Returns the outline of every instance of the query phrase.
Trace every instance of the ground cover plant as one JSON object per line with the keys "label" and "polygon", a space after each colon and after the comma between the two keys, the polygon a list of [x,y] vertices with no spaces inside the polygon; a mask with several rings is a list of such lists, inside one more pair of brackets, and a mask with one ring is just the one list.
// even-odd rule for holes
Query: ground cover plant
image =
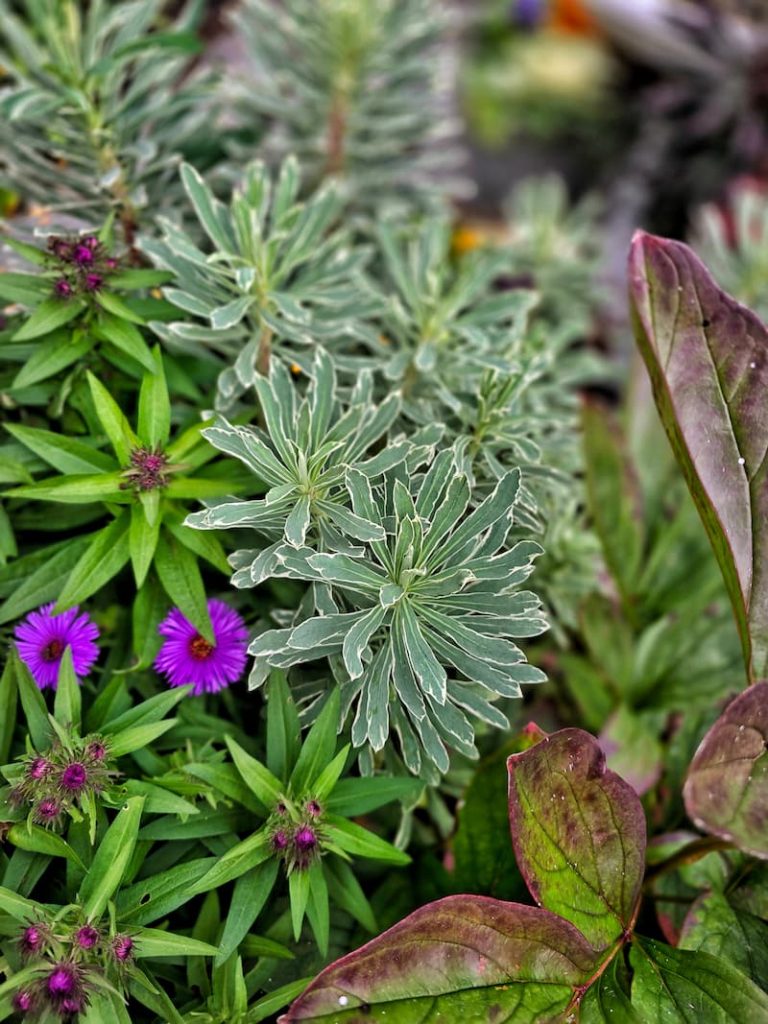
{"label": "ground cover plant", "polygon": [[[765,773],[768,613],[765,540],[767,330],[683,243],[638,231],[629,253],[629,302],[639,357],[628,385],[608,356],[610,334],[600,335],[599,201],[571,202],[561,180],[547,175],[513,188],[493,229],[458,214],[470,187],[447,82],[462,19],[433,0],[244,0],[225,12],[242,58],[216,65],[212,5],[151,0],[0,0],[0,188],[7,199],[0,254],[0,629],[0,1020],[80,1024],[230,1024],[449,1020],[527,1022],[768,1021],[768,821]],[[758,305],[768,202],[759,187],[742,183],[730,206],[706,206],[690,236],[731,292]]]}

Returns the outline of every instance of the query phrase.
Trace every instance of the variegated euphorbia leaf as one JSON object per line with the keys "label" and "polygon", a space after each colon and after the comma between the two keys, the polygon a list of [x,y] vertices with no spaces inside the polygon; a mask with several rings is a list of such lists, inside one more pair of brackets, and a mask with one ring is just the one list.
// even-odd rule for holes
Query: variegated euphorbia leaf
{"label": "variegated euphorbia leaf", "polygon": [[[577,730],[563,730],[510,758],[510,819],[517,854],[531,890],[544,905],[538,908],[471,895],[448,897],[421,908],[375,940],[324,970],[281,1020],[285,1024],[311,1020],[319,1024],[414,1024],[427,1020],[504,1022],[508,1024],[540,1024],[575,1020],[579,1004],[631,934],[644,865],[645,828],[641,804],[632,789],[606,768],[595,739]],[[567,912],[573,920],[557,915],[556,908]],[[618,994],[611,994],[614,1005],[621,1002]]]}
{"label": "variegated euphorbia leaf", "polygon": [[692,761],[684,789],[684,796],[687,812],[696,825],[706,831],[732,842],[740,849],[755,856],[768,859],[768,682],[754,685],[734,699],[705,736]]}
{"label": "variegated euphorbia leaf", "polygon": [[369,524],[386,524],[383,538],[370,537],[362,557],[286,545],[272,552],[271,573],[324,585],[331,590],[335,606],[292,627],[264,632],[249,647],[255,658],[250,685],[259,686],[274,667],[282,668],[340,654],[346,676],[341,679],[343,713],[356,706],[351,735],[353,745],[382,750],[393,728],[398,733],[404,762],[412,772],[449,769],[449,748],[475,757],[473,717],[503,729],[507,721],[493,703],[499,697],[519,697],[522,684],[542,681],[544,673],[527,663],[515,640],[541,633],[547,627],[536,594],[516,589],[526,579],[541,548],[528,540],[506,547],[521,478],[518,470],[509,471],[480,505],[472,509],[470,481],[460,468],[461,451],[447,449],[435,458],[413,495],[406,463],[393,467],[381,486],[357,467],[347,470],[346,483],[355,515]]}
{"label": "variegated euphorbia leaf", "polygon": [[638,345],[649,370],[657,406],[718,558],[735,612],[750,680],[765,676],[768,665],[768,459],[768,334],[760,319],[718,288],[701,261],[683,244],[639,232],[633,241],[629,266],[631,303]]}

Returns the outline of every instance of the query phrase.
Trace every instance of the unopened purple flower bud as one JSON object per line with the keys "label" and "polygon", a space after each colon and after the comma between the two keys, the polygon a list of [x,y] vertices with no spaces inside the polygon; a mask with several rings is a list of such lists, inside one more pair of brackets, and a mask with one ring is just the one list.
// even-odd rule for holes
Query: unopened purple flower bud
{"label": "unopened purple flower bud", "polygon": [[48,244],[53,255],[59,259],[64,261],[68,260],[71,254],[71,245],[65,239],[58,237],[50,237]]}
{"label": "unopened purple flower bud", "polygon": [[286,804],[281,801],[276,805],[276,809],[277,813],[281,814],[285,814],[287,810]]}
{"label": "unopened purple flower bud", "polygon": [[80,762],[72,762],[65,767],[61,776],[61,786],[65,789],[74,793],[79,792],[85,788],[88,782],[88,773],[85,765]]}
{"label": "unopened purple flower bud", "polygon": [[277,853],[283,850],[289,845],[289,835],[285,830],[279,829],[272,834],[271,841],[272,847]]}
{"label": "unopened purple flower bud", "polygon": [[87,290],[92,291],[97,291],[103,286],[103,278],[101,274],[95,273],[87,273],[85,280],[85,285]]}
{"label": "unopened purple flower bud", "polygon": [[85,1001],[82,997],[76,996],[71,996],[63,999],[59,1005],[60,1012],[65,1015],[75,1014],[79,1013],[85,1009]]}
{"label": "unopened purple flower bud", "polygon": [[75,934],[75,943],[82,949],[91,949],[99,942],[100,934],[97,928],[87,925],[80,928]]}
{"label": "unopened purple flower bud", "polygon": [[294,844],[299,851],[305,852],[313,850],[317,844],[317,837],[313,829],[308,826],[302,826],[296,833],[294,837]]}
{"label": "unopened purple flower bud", "polygon": [[44,944],[44,933],[37,925],[30,925],[24,929],[19,942],[22,954],[25,956],[30,956],[40,951]]}
{"label": "unopened purple flower bud", "polygon": [[306,804],[306,809],[307,813],[313,817],[318,817],[321,813],[321,808],[318,802],[314,800],[309,800]]}
{"label": "unopened purple flower bud", "polygon": [[107,759],[107,749],[104,743],[100,741],[92,741],[87,746],[85,752],[86,757],[93,761],[101,762]]}
{"label": "unopened purple flower bud", "polygon": [[64,997],[72,995],[76,991],[78,984],[77,974],[72,965],[64,963],[55,966],[53,970],[48,977],[46,985],[49,995],[56,997]]}
{"label": "unopened purple flower bud", "polygon": [[79,244],[75,245],[72,251],[72,258],[75,263],[81,266],[87,266],[93,264],[94,256],[92,249],[88,246],[82,243]]}
{"label": "unopened purple flower bud", "polygon": [[73,293],[73,288],[69,281],[65,278],[59,278],[54,285],[54,290],[57,295],[62,298],[69,298]]}
{"label": "unopened purple flower bud", "polygon": [[131,957],[134,945],[133,941],[128,935],[116,935],[112,941],[112,951],[115,958],[121,962],[125,962]]}
{"label": "unopened purple flower bud", "polygon": [[96,250],[99,246],[99,239],[95,236],[87,236],[82,240],[82,244],[91,250]]}
{"label": "unopened purple flower bud", "polygon": [[34,810],[34,814],[35,820],[42,824],[49,824],[55,822],[60,815],[62,810],[61,805],[55,800],[51,798],[47,798],[40,801],[36,806]]}
{"label": "unopened purple flower bud", "polygon": [[27,779],[34,781],[38,781],[49,775],[52,769],[51,763],[45,758],[40,756],[35,758],[28,764],[27,771]]}
{"label": "unopened purple flower bud", "polygon": [[21,990],[15,994],[12,1001],[13,1009],[19,1013],[24,1013],[32,1009],[34,1004],[34,998],[32,993],[26,990]]}
{"label": "unopened purple flower bud", "polygon": [[107,268],[111,270],[116,268],[118,264],[118,260],[113,257],[109,257],[104,261]]}

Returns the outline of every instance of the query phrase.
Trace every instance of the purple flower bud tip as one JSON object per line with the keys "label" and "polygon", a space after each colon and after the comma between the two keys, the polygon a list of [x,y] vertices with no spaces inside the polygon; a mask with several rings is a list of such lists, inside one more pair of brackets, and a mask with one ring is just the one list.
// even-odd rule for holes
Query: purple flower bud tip
{"label": "purple flower bud tip", "polygon": [[13,998],[12,1004],[15,1011],[23,1013],[29,1011],[33,1005],[33,997],[30,992],[22,990],[16,993]]}
{"label": "purple flower bud tip", "polygon": [[97,273],[90,273],[86,275],[85,281],[87,290],[92,291],[96,291],[100,289],[103,284],[103,276]]}
{"label": "purple flower bud tip", "polygon": [[61,809],[57,801],[47,798],[40,801],[35,808],[35,817],[43,823],[53,822],[59,816]]}
{"label": "purple flower bud tip", "polygon": [[75,939],[78,946],[83,949],[91,949],[98,943],[100,936],[99,930],[91,926],[87,925],[80,928],[75,935]]}
{"label": "purple flower bud tip", "polygon": [[45,757],[35,757],[29,764],[27,771],[28,778],[34,781],[38,781],[46,777],[50,772],[52,768],[51,764]]}
{"label": "purple flower bud tip", "polygon": [[53,996],[68,996],[75,992],[77,985],[77,978],[74,968],[67,964],[60,964],[54,968],[47,980],[47,988],[49,993]]}
{"label": "purple flower bud tip", "polygon": [[297,831],[294,838],[294,845],[301,851],[309,851],[315,848],[317,841],[317,837],[314,831],[309,826],[304,826]]}
{"label": "purple flower bud tip", "polygon": [[86,767],[81,762],[72,762],[65,767],[62,773],[61,780],[61,784],[63,788],[72,792],[77,792],[83,789],[86,785],[88,781],[88,775]]}
{"label": "purple flower bud tip", "polygon": [[76,245],[72,251],[72,259],[79,265],[90,265],[94,259],[93,250],[83,243]]}
{"label": "purple flower bud tip", "polygon": [[82,244],[86,246],[88,249],[93,250],[97,249],[99,245],[99,241],[97,237],[93,236],[88,236],[83,239]]}
{"label": "purple flower bud tip", "polygon": [[54,285],[54,292],[60,297],[65,298],[69,297],[73,294],[73,290],[72,286],[68,280],[64,278],[59,278]]}
{"label": "purple flower bud tip", "polygon": [[99,741],[94,741],[89,743],[86,749],[86,756],[93,761],[104,761],[107,756],[107,750],[105,745]]}
{"label": "purple flower bud tip", "polygon": [[289,840],[288,834],[283,830],[277,830],[272,836],[271,842],[274,850],[281,851],[287,847]]}
{"label": "purple flower bud tip", "polygon": [[307,813],[314,817],[318,817],[321,813],[321,808],[318,802],[314,800],[309,800],[306,805],[306,809]]}
{"label": "purple flower bud tip", "polygon": [[108,269],[115,269],[117,266],[118,260],[112,257],[108,257],[105,261],[105,264]]}
{"label": "purple flower bud tip", "polygon": [[118,961],[124,962],[130,958],[134,945],[132,939],[126,935],[118,935],[113,938],[112,947],[113,954]]}
{"label": "purple flower bud tip", "polygon": [[79,997],[68,997],[63,999],[59,1008],[62,1013],[66,1015],[79,1013],[85,1009],[85,1003],[83,999]]}
{"label": "purple flower bud tip", "polygon": [[276,809],[277,813],[281,814],[285,814],[287,809],[286,805],[282,801],[277,804]]}
{"label": "purple flower bud tip", "polygon": [[43,944],[43,935],[41,931],[37,926],[31,925],[23,930],[20,942],[22,952],[27,955],[37,952]]}

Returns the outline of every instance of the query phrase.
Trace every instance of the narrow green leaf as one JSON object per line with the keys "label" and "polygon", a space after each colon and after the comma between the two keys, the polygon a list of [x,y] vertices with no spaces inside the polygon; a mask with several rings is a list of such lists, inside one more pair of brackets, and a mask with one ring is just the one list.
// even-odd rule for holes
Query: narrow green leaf
{"label": "narrow green leaf", "polygon": [[132,505],[130,511],[130,521],[129,536],[130,554],[137,590],[141,589],[144,583],[157,547],[160,530],[159,518],[152,524],[148,521],[141,505]]}
{"label": "narrow green leaf", "polygon": [[266,688],[267,705],[266,756],[267,768],[279,779],[289,779],[301,747],[299,716],[285,674],[279,670],[273,670]]}
{"label": "narrow green leaf", "polygon": [[144,797],[131,797],[123,806],[105,834],[97,850],[93,861],[80,889],[80,898],[85,916],[91,921],[99,918],[121,883],[132,856],[138,834],[144,801]]}
{"label": "narrow green leaf", "polygon": [[29,318],[13,336],[12,341],[30,340],[50,333],[68,323],[80,314],[85,308],[85,303],[76,299],[67,300],[56,298],[50,298],[41,303]]}
{"label": "narrow green leaf", "polygon": [[218,951],[217,947],[196,939],[167,932],[159,929],[141,928],[134,932],[135,946],[135,954],[137,958],[183,957],[192,956],[215,956]]}
{"label": "narrow green leaf", "polygon": [[44,698],[34,681],[30,672],[26,665],[22,662],[14,648],[11,658],[14,664],[18,693],[26,720],[29,735],[36,750],[42,751],[49,745],[51,736],[51,727]]}
{"label": "narrow green leaf", "polygon": [[158,541],[154,564],[161,583],[171,600],[197,629],[205,639],[212,643],[215,639],[208,611],[205,591],[197,560],[189,549],[179,543],[169,531],[163,530]]}
{"label": "narrow green leaf", "polygon": [[[52,857],[62,857],[74,863],[81,871],[85,871],[86,867],[77,853],[61,836],[35,825],[17,824],[12,826],[8,833],[8,841],[14,846],[20,849]],[[0,898],[0,911],[5,909]]]}
{"label": "narrow green leaf", "polygon": [[60,725],[66,727],[73,726],[79,733],[81,721],[81,694],[79,681],[74,670],[71,646],[67,646],[62,657],[59,669],[57,688],[54,703],[54,716]]}
{"label": "narrow green leaf", "polygon": [[135,360],[150,374],[155,373],[155,363],[149,348],[141,333],[133,322],[121,317],[115,316],[107,312],[103,312],[95,328],[95,332],[98,337],[111,343],[121,352]]}
{"label": "narrow green leaf", "polygon": [[279,863],[277,859],[271,858],[240,877],[234,886],[229,910],[220,941],[215,966],[219,967],[236,951],[258,917],[272,891],[277,878]]}
{"label": "narrow green leaf", "polygon": [[0,718],[0,764],[5,764],[9,758],[16,723],[17,687],[15,672],[15,652],[7,657],[0,680],[0,708],[4,709]]}
{"label": "narrow green leaf", "polygon": [[119,572],[128,561],[130,556],[128,531],[129,527],[129,516],[125,514],[115,520],[102,530],[93,535],[89,546],[77,562],[59,596],[56,607],[57,612],[78,604],[95,593]]}
{"label": "narrow green leaf", "polygon": [[301,750],[290,778],[291,789],[295,793],[306,792],[323,769],[333,758],[336,748],[336,739],[339,722],[340,697],[338,688],[333,688],[315,722],[305,738]]}
{"label": "narrow green leaf", "polygon": [[11,388],[17,390],[30,387],[57,374],[83,357],[93,348],[94,340],[88,333],[75,332],[74,337],[69,330],[55,333],[40,343],[13,380]]}
{"label": "narrow green leaf", "polygon": [[131,450],[138,447],[138,442],[126,418],[115,401],[100,381],[89,372],[87,376],[96,413],[108,438],[114,449],[120,464],[126,468],[129,464]]}
{"label": "narrow green leaf", "polygon": [[281,800],[283,792],[283,784],[268,769],[244,750],[231,736],[227,735],[225,740],[236,767],[249,789],[254,793],[264,806],[270,810]]}
{"label": "narrow green leaf", "polygon": [[141,440],[150,448],[164,447],[168,440],[170,429],[170,404],[162,357],[159,349],[155,348],[150,356],[153,369],[143,378],[139,395],[138,432]]}

